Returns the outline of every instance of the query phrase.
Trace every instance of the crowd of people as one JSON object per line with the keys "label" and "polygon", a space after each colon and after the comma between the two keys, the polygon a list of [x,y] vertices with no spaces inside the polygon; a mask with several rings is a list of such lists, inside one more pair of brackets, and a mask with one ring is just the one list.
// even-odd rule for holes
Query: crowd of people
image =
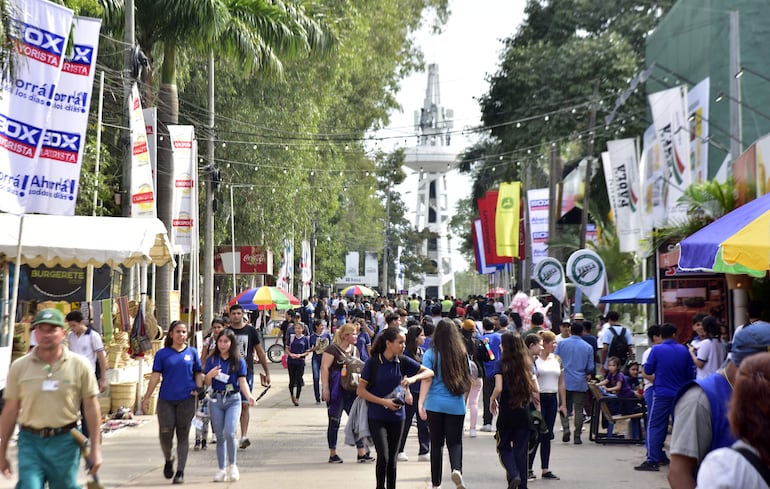
{"label": "crowd of people", "polygon": [[[579,313],[555,325],[539,310],[525,318],[486,298],[425,300],[415,297],[305,300],[300,308],[287,312],[280,333],[289,380],[289,400],[299,406],[306,363],[311,364],[315,403],[327,405],[328,464],[344,463],[337,449],[343,411],[348,415],[344,440],[357,448],[356,463],[374,463],[377,489],[396,488],[398,462],[408,461],[407,436],[416,417],[417,460],[429,462],[432,488],[441,488],[445,445],[449,456],[449,477],[458,489],[467,487],[463,471],[463,442],[466,412],[470,412],[468,437],[477,437],[477,430],[495,432],[495,446],[509,489],[523,489],[538,476],[533,469],[539,451],[542,480],[560,480],[551,467],[551,445],[555,437],[556,417],[560,414],[563,443],[583,444],[583,424],[594,415],[589,383],[595,383],[607,398],[613,414],[644,413],[645,460],[634,469],[653,472],[669,464],[668,480],[673,489],[758,487],[769,489],[768,414],[764,401],[770,391],[770,324],[761,320],[762,304],[752,303],[749,308],[750,321],[737,329],[729,346],[721,324],[714,317],[698,315],[693,318],[694,337],[685,346],[676,341],[676,326],[669,323],[647,327],[648,348],[637,363],[632,334],[615,310],[600,318],[601,328],[595,337],[592,323]],[[196,413],[205,412],[215,435],[217,459],[213,482],[239,481],[238,450],[248,448],[249,405],[254,405],[254,362],[261,364],[260,383],[269,389],[270,373],[260,334],[237,303],[213,323],[199,350],[189,344],[187,323],[175,320],[169,327],[164,345],[156,354],[142,407],[146,410],[151,393],[160,384],[157,411],[160,447],[165,459],[163,474],[175,484],[183,483],[191,429]],[[24,460],[25,479],[44,480],[51,475],[40,469],[53,454],[37,450],[38,438],[58,437],[74,425],[83,409],[88,427],[94,430],[95,397],[100,387],[93,372],[100,359],[65,364],[77,369],[79,384],[60,394],[53,389],[59,366],[70,354],[63,344],[64,319],[57,310],[40,312],[33,323],[38,346],[11,367],[0,426],[0,468],[8,477],[11,468],[5,456],[10,431],[18,420],[22,425],[18,454],[35,454]],[[51,389],[58,402],[67,400],[60,427],[47,427],[48,420],[37,420],[34,407]],[[208,436],[201,422],[196,423],[195,449],[206,449]],[[76,464],[65,471],[70,478],[77,474],[77,446],[61,440]],[[48,364],[45,375],[29,378],[28,362]],[[90,470],[95,473],[102,461],[97,440]],[[668,455],[663,450],[669,427],[673,427]],[[628,428],[642,430],[641,422]]]}

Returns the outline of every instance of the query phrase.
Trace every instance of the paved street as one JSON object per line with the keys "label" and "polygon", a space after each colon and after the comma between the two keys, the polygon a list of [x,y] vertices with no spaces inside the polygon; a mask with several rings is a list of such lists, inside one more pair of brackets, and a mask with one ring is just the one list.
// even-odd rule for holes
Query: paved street
{"label": "paved street", "polygon": [[[308,488],[315,487],[342,489],[375,488],[374,465],[355,464],[355,448],[344,446],[337,450],[346,463],[329,466],[325,435],[327,423],[326,412],[322,405],[315,406],[312,391],[312,376],[308,367],[305,377],[306,385],[299,408],[291,405],[288,393],[288,374],[277,364],[272,364],[273,387],[252,411],[250,430],[252,446],[239,452],[238,464],[241,474],[240,482],[216,484],[222,487]],[[553,447],[551,469],[561,477],[561,481],[544,481],[539,479],[529,485],[534,488],[565,487],[572,489],[594,489],[598,488],[649,489],[666,488],[665,469],[658,473],[636,472],[632,467],[643,459],[644,448],[637,446],[602,446],[589,442],[586,431],[583,446],[562,443],[558,435]],[[171,483],[162,476],[163,461],[157,436],[157,424],[153,415],[141,426],[121,429],[104,437],[104,465],[100,473],[102,482],[108,487],[167,487]],[[506,488],[504,472],[496,457],[493,434],[480,432],[477,439],[464,438],[464,472],[467,488]],[[416,461],[417,449],[416,432],[413,428],[407,443],[407,453],[412,460],[398,463],[398,487],[404,489],[426,489],[431,487],[429,463]],[[216,466],[215,445],[206,451],[194,452],[191,447],[185,475],[185,485],[211,486]],[[455,489],[449,478],[448,461],[445,454],[444,489]],[[0,478],[0,488],[12,488],[15,482]],[[15,465],[15,448],[9,452]],[[340,442],[345,438],[341,427]]]}

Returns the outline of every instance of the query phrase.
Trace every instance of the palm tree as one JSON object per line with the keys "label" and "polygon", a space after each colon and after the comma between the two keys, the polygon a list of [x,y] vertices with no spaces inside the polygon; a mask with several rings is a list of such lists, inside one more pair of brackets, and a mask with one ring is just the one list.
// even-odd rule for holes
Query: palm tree
{"label": "palm tree", "polygon": [[[170,141],[167,126],[179,123],[179,105],[176,77],[178,49],[183,46],[206,55],[225,58],[241,63],[247,72],[257,70],[277,75],[282,73],[282,58],[313,52],[324,52],[333,48],[335,41],[324,26],[295,3],[282,0],[135,0],[136,39],[151,61],[158,51],[162,52],[157,105],[158,109],[157,196],[158,216],[170,230],[171,224],[172,165]],[[169,292],[171,288],[171,269],[167,266],[157,271],[156,299],[159,324],[168,324]],[[117,31],[122,30],[125,4],[123,0],[101,0],[105,11],[105,22]],[[156,101],[145,98],[144,103],[149,106]],[[153,86],[151,79],[146,81],[148,86]]]}

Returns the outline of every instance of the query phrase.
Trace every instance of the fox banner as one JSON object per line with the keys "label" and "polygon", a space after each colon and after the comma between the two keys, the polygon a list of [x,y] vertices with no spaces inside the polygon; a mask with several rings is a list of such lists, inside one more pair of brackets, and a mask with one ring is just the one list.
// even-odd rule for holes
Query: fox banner
{"label": "fox banner", "polygon": [[149,153],[145,122],[139,92],[135,82],[132,87],[131,95],[128,100],[131,147],[132,152],[131,185],[131,217],[156,217],[157,213],[156,208],[155,189],[153,183],[153,178]]}
{"label": "fox banner", "polygon": [[[7,77],[3,79],[0,94],[0,211],[16,214],[26,213],[29,200],[50,194],[60,204],[72,202],[73,210],[77,184],[69,181],[65,178],[54,178],[38,168],[40,152],[45,140],[44,133],[51,120],[51,113],[57,104],[66,105],[66,94],[57,93],[74,11],[43,0],[17,0],[8,3],[11,29],[7,34],[13,38],[16,69],[13,78]],[[73,135],[48,134],[48,147],[71,142]]]}
{"label": "fox banner", "polygon": [[195,232],[197,219],[195,202],[197,202],[197,170],[194,140],[194,126],[169,125],[168,129],[172,147],[173,169],[172,220],[172,235],[171,240],[175,254],[191,254]]}
{"label": "fox banner", "polygon": [[563,303],[566,296],[565,274],[561,262],[552,257],[547,257],[538,262],[534,269],[533,279],[538,283],[560,303]]}
{"label": "fox banner", "polygon": [[606,269],[600,256],[591,250],[581,249],[573,253],[569,258],[566,265],[566,275],[583,293],[595,306],[598,305],[600,299],[604,294],[606,287]]}
{"label": "fox banner", "polygon": [[529,232],[532,255],[532,264],[536,265],[539,261],[548,256],[549,212],[549,188],[543,188],[541,189],[530,189],[527,191],[529,224]]}
{"label": "fox banner", "polygon": [[509,183],[501,183],[496,204],[495,225],[496,249],[496,254],[501,257],[508,257],[519,258],[519,232],[520,218],[521,186],[521,182],[511,182]]}
{"label": "fox banner", "polygon": [[605,164],[604,170],[612,209],[615,219],[620,252],[638,252],[640,248],[641,229],[640,208],[640,183],[638,175],[637,146],[635,139],[612,140],[607,143],[608,148],[606,161],[602,153],[602,159]]}

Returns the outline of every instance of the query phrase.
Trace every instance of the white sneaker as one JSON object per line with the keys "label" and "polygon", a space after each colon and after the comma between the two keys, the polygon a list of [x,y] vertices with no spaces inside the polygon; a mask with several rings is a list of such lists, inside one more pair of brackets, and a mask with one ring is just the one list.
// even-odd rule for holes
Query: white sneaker
{"label": "white sneaker", "polygon": [[232,481],[238,481],[240,477],[239,472],[237,465],[233,464],[229,466],[229,480]]}
{"label": "white sneaker", "polygon": [[423,462],[429,462],[430,460],[430,455],[426,453],[427,454],[422,454],[418,455],[418,461]]}
{"label": "white sneaker", "polygon": [[451,476],[451,480],[456,484],[456,488],[459,489],[465,489],[465,487],[462,475],[458,470],[453,470]]}
{"label": "white sneaker", "polygon": [[227,477],[227,472],[223,469],[219,469],[215,474],[213,478],[214,483],[215,482],[222,482],[226,481]]}
{"label": "white sneaker", "polygon": [[403,461],[404,462],[409,460],[408,456],[403,452],[399,452],[397,456],[397,460],[399,461]]}
{"label": "white sneaker", "polygon": [[477,431],[475,429],[471,429],[470,428],[469,433],[470,438],[474,438],[477,437]]}
{"label": "white sneaker", "polygon": [[491,432],[493,431],[492,426],[491,424],[486,424],[481,427],[480,431],[485,432]]}

